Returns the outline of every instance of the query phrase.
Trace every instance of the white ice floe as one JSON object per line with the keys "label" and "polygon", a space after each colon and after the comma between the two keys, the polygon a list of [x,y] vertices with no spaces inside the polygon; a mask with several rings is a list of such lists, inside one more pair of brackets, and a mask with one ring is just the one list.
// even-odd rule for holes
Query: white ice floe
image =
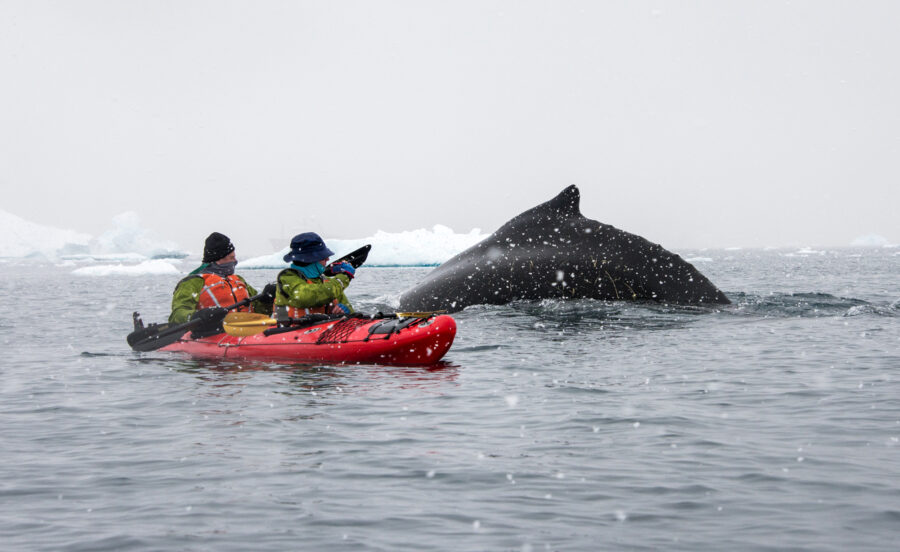
{"label": "white ice floe", "polygon": [[160,239],[151,232],[141,226],[140,219],[136,213],[130,211],[115,216],[112,221],[113,227],[91,241],[91,252],[100,258],[114,256],[140,256],[144,258],[186,257],[187,253],[182,251],[176,243]]}
{"label": "white ice floe", "polygon": [[[457,254],[486,238],[479,229],[474,229],[468,233],[460,234],[445,226],[435,225],[431,230],[421,229],[396,233],[389,233],[380,230],[370,237],[355,239],[330,239],[323,237],[328,246],[339,257],[369,243],[373,246],[366,263],[367,266],[431,266],[440,264]],[[290,250],[286,247],[276,253],[240,261],[239,268],[282,268],[287,266],[282,257]]]}
{"label": "white ice floe", "polygon": [[175,243],[159,239],[151,232],[141,227],[139,217],[133,212],[122,213],[112,219],[112,227],[96,238],[84,233],[34,223],[0,209],[0,258],[30,258],[52,260],[95,261],[108,262],[112,261],[139,262],[149,258],[170,257],[176,258],[188,256]]}
{"label": "white ice floe", "polygon": [[27,257],[46,258],[56,258],[58,251],[69,250],[85,253],[89,251],[90,235],[66,229],[60,229],[34,223],[0,209],[0,257],[8,257],[23,258]]}
{"label": "white ice floe", "polygon": [[892,245],[888,239],[883,236],[876,234],[870,234],[856,237],[851,243],[851,247],[873,248],[886,247],[892,247]]}
{"label": "white ice floe", "polygon": [[72,274],[80,276],[102,276],[119,275],[132,276],[155,275],[177,275],[181,272],[171,261],[158,259],[144,261],[135,265],[128,265],[122,264],[86,266],[73,270]]}

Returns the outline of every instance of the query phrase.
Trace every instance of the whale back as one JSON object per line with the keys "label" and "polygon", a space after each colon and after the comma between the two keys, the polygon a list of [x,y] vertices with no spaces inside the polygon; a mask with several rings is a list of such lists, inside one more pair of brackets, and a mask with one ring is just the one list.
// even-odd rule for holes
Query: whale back
{"label": "whale back", "polygon": [[517,215],[484,240],[453,257],[428,274],[422,282],[402,295],[400,305],[402,310],[459,310],[473,304],[503,304],[517,300],[588,298],[607,300],[644,300],[663,301],[681,304],[728,303],[727,297],[696,269],[680,257],[641,237],[585,217],[580,213],[580,191],[573,184],[548,201]]}

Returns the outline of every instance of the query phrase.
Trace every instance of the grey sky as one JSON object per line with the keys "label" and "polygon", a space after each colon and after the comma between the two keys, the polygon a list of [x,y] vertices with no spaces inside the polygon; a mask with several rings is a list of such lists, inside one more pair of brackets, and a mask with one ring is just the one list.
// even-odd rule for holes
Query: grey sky
{"label": "grey sky", "polygon": [[582,213],[673,248],[786,245],[846,245],[857,236],[875,232],[900,243],[900,32],[900,3],[803,1],[613,2],[425,2],[189,2],[56,2],[0,0],[0,207],[32,221],[99,234],[120,211],[133,210],[158,234],[197,251],[209,230],[226,232],[246,254],[270,251],[269,239],[311,229],[332,237],[353,237],[443,224],[463,233],[476,226],[487,232],[573,183],[581,187]]}

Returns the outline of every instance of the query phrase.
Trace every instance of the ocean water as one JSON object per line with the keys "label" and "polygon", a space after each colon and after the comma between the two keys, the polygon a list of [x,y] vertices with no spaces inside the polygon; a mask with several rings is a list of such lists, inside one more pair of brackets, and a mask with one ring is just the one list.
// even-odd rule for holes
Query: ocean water
{"label": "ocean water", "polygon": [[[704,308],[588,301],[531,303],[471,308],[455,315],[459,327],[456,342],[442,364],[430,367],[332,366],[198,361],[165,353],[132,353],[125,343],[135,309],[149,322],[165,319],[176,275],[72,276],[72,267],[9,262],[0,265],[2,363],[0,367],[0,547],[4,550],[693,550],[896,550],[900,525],[900,250],[704,251],[684,254],[735,301],[730,307]],[[348,293],[359,309],[386,310],[429,269],[361,268]],[[243,272],[257,288],[274,278],[274,269]]]}

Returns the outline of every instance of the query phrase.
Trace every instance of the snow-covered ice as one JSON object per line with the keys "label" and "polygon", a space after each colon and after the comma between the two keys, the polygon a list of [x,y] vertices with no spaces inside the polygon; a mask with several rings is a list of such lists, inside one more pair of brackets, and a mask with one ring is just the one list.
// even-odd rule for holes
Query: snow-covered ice
{"label": "snow-covered ice", "polygon": [[181,270],[175,266],[171,261],[159,259],[151,259],[135,265],[122,265],[124,264],[86,266],[75,269],[71,274],[82,276],[98,276],[121,275],[133,276],[142,275],[167,275],[165,274],[177,275],[181,273]]}
{"label": "snow-covered ice", "polygon": [[183,257],[188,255],[177,244],[156,238],[151,231],[141,227],[138,215],[130,211],[113,217],[111,228],[96,238],[85,233],[33,223],[6,211],[0,210],[0,257],[13,258],[30,258],[51,260],[104,261],[138,262],[157,257]]}
{"label": "snow-covered ice", "polygon": [[36,257],[55,258],[58,252],[66,249],[85,253],[89,252],[90,235],[66,229],[59,229],[30,222],[4,210],[0,210],[0,257]]}
{"label": "snow-covered ice", "polygon": [[[431,230],[423,229],[393,233],[379,231],[370,237],[355,239],[332,239],[324,238],[329,248],[339,257],[367,244],[373,244],[366,262],[366,266],[431,266],[440,264],[457,254],[486,238],[478,228],[464,234],[454,233],[452,229],[442,225],[435,225]],[[284,268],[286,264],[283,259],[289,248],[285,248],[275,253],[240,261],[239,268]]]}
{"label": "snow-covered ice", "polygon": [[[0,209],[0,259],[31,259],[54,262],[59,266],[77,266],[75,273],[81,275],[152,274],[175,274],[193,269],[199,262],[183,266],[174,260],[190,255],[175,243],[156,238],[153,232],[142,227],[138,215],[132,212],[123,213],[113,218],[110,229],[96,238],[88,234],[36,224]],[[326,242],[338,257],[370,243],[373,247],[367,260],[367,266],[431,266],[438,265],[487,237],[478,228],[466,233],[457,233],[444,225],[436,225],[431,228],[393,233],[378,231],[372,236],[355,239],[330,239],[324,236]],[[268,255],[239,260],[239,269],[282,268],[286,266],[282,256],[288,251],[286,247],[279,251]],[[152,260],[164,260],[164,262],[147,262]]]}
{"label": "snow-covered ice", "polygon": [[852,241],[851,246],[856,247],[874,248],[881,247],[891,247],[892,245],[886,237],[876,234],[869,234],[867,235],[859,236]]}

